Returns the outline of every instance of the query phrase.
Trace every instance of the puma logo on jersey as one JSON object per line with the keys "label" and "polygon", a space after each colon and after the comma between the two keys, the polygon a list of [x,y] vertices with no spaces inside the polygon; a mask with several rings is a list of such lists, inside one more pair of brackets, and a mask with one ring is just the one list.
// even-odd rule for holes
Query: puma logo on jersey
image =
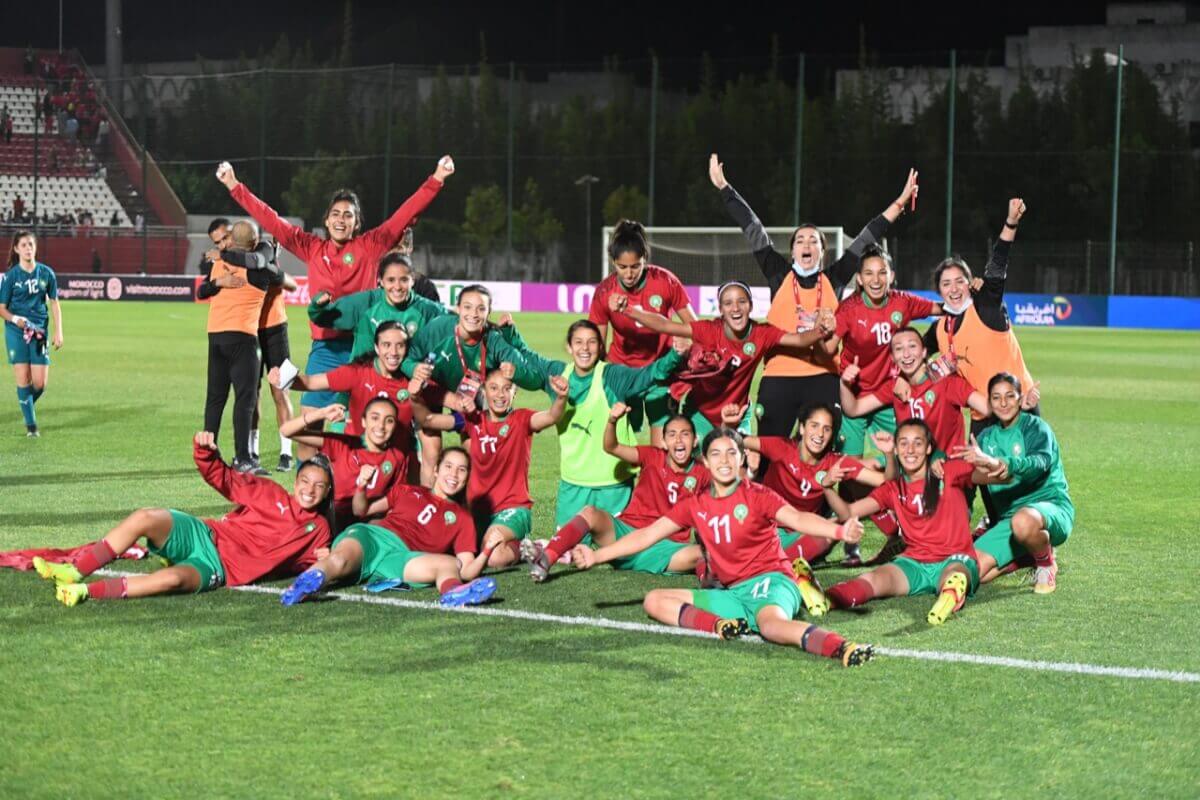
{"label": "puma logo on jersey", "polygon": [[369,391],[373,392],[375,390],[373,385],[369,383],[364,383],[365,388]]}
{"label": "puma logo on jersey", "polygon": [[799,474],[799,469],[798,465],[793,462],[787,462],[787,466],[793,475]]}
{"label": "puma logo on jersey", "polygon": [[287,512],[287,507],[282,501],[277,501],[276,504],[280,511],[281,516],[285,516]]}
{"label": "puma logo on jersey", "polygon": [[866,327],[866,321],[861,319],[859,319],[855,322],[859,325]]}
{"label": "puma logo on jersey", "polygon": [[444,351],[439,351],[440,359],[448,362],[451,358],[450,354]]}
{"label": "puma logo on jersey", "polygon": [[569,427],[572,428],[576,428],[582,431],[586,435],[590,437],[590,427],[594,420],[589,420],[586,427],[575,422],[572,422]]}

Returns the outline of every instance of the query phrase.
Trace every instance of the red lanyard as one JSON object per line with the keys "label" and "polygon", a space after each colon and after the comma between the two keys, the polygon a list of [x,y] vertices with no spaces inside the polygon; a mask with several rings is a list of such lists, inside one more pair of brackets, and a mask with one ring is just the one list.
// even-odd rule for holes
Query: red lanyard
{"label": "red lanyard", "polygon": [[[801,289],[799,285],[799,280],[793,271],[792,276],[793,283],[792,284],[794,300],[798,316],[803,310],[803,306],[801,300]],[[817,294],[814,312],[819,311],[821,307],[821,303],[823,296],[823,287],[824,285],[822,273],[817,272]]]}
{"label": "red lanyard", "polygon": [[[954,332],[951,326],[952,318],[948,317],[945,321],[945,325],[947,337],[947,343],[948,355],[952,358],[956,358],[954,347]],[[963,318],[959,317],[958,326],[961,326]]]}
{"label": "red lanyard", "polygon": [[[461,342],[456,330],[454,338],[458,357],[465,377],[469,376],[475,371],[470,369],[467,364]],[[486,337],[487,331],[486,328],[480,338],[480,352],[479,361],[480,367],[477,374],[482,378],[486,367]]]}

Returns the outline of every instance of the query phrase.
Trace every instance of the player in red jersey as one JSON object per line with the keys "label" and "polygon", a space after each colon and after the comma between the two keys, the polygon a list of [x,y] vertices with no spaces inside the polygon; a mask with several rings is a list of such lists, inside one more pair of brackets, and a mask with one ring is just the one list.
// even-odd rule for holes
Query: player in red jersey
{"label": "player in red jersey", "polygon": [[[220,459],[212,432],[198,432],[194,438],[194,462],[206,482],[237,506],[219,520],[203,520],[173,509],[147,508],[134,512],[101,539],[86,548],[70,563],[51,563],[35,557],[34,567],[42,578],[56,582],[56,598],[69,607],[88,599],[124,599],[166,594],[207,591],[224,585],[237,586],[267,578],[298,573],[316,561],[318,549],[329,546],[332,524],[331,494],[333,479],[328,462],[321,456],[300,463],[292,494],[271,480],[236,471]],[[149,574],[105,579],[88,583],[82,581],[134,545],[141,536],[147,538],[149,550],[167,560],[172,565]]]}
{"label": "player in red jersey", "polygon": [[873,490],[869,496],[849,506],[850,519],[889,509],[897,515],[907,546],[902,556],[855,579],[832,586],[825,594],[836,608],[852,608],[877,597],[934,594],[938,598],[926,616],[931,625],[940,625],[960,609],[979,584],[978,558],[972,540],[965,492],[948,490],[991,482],[986,472],[958,459],[944,463],[942,480],[938,480],[932,471],[932,456],[938,445],[925,420],[914,418],[900,423],[896,433],[896,458],[902,475]]}
{"label": "player in red jersey", "polygon": [[449,414],[431,413],[418,398],[413,401],[414,412],[418,423],[424,430],[432,432],[453,431],[460,433],[470,452],[472,467],[467,489],[468,505],[477,529],[484,531],[484,539],[494,541],[497,535],[501,538],[487,563],[492,567],[505,567],[520,560],[520,544],[532,531],[532,499],[529,486],[532,435],[555,425],[564,413],[568,388],[567,381],[560,376],[550,376],[548,382],[555,395],[554,401],[546,412],[512,407],[517,388],[512,379],[498,369],[489,373],[482,388],[487,409]]}
{"label": "player in red jersey", "polygon": [[345,408],[337,403],[315,411],[305,412],[285,423],[282,430],[300,446],[299,455],[305,459],[315,452],[321,452],[329,459],[334,473],[334,506],[338,532],[354,522],[362,521],[371,515],[371,504],[385,498],[396,481],[407,475],[409,454],[396,445],[394,435],[399,414],[396,404],[386,396],[372,398],[366,405],[358,426],[365,432],[360,436],[327,432],[314,425],[318,422],[337,422],[345,419]]}
{"label": "player in red jersey", "polygon": [[388,514],[376,524],[358,523],[347,528],[313,567],[303,572],[281,597],[282,605],[291,606],[335,583],[364,583],[377,590],[405,585],[413,587],[437,586],[442,605],[474,605],[488,600],[497,589],[494,579],[477,577],[485,567],[496,537],[485,543],[484,552],[476,556],[476,531],[469,514],[456,500],[466,487],[470,470],[470,457],[461,447],[450,447],[441,452],[433,488],[396,484],[386,498]]}
{"label": "player in red jersey", "polygon": [[[597,287],[590,304],[589,319],[599,327],[602,342],[607,336],[608,324],[612,323],[612,340],[605,357],[610,363],[644,368],[671,349],[671,337],[654,332],[627,316],[611,313],[610,297],[615,294],[624,296],[629,307],[651,311],[669,318],[674,315],[685,325],[696,319],[685,289],[677,277],[666,269],[648,263],[650,252],[644,227],[636,221],[621,220],[614,229],[608,248],[608,254],[614,269]],[[650,423],[650,445],[662,448],[663,425],[669,414],[669,387],[661,386],[653,389],[643,398],[630,407],[629,419],[634,431],[641,431],[643,417]]]}
{"label": "player in red jersey", "polygon": [[[381,225],[362,233],[362,216],[357,194],[344,188],[334,193],[324,220],[328,238],[322,238],[289,223],[238,180],[231,165],[224,161],[218,168],[217,177],[226,186],[234,200],[285,248],[306,263],[309,296],[328,293],[332,299],[373,288],[376,266],[385,253],[399,244],[407,227],[427,208],[440,191],[446,178],[455,171],[450,156],[443,156],[432,176]],[[309,322],[313,344],[305,371],[309,375],[327,372],[350,361],[353,339],[351,333],[319,327]],[[302,408],[311,409],[333,403],[337,398],[328,392],[310,391],[301,397]]]}
{"label": "player in red jersey", "polygon": [[[888,378],[873,393],[855,396],[850,388],[859,374],[861,366],[853,363],[844,367],[842,374],[842,406],[845,413],[852,416],[863,416],[890,405],[898,423],[914,418],[924,420],[944,453],[966,442],[963,411],[966,407],[985,415],[989,413],[986,397],[974,390],[966,380],[954,373],[936,382],[925,361],[927,353],[920,333],[914,328],[906,327],[893,332],[890,347],[892,360],[899,374],[897,378]],[[901,400],[895,389],[900,378],[908,390],[907,399]],[[945,457],[939,454],[937,461]]]}
{"label": "player in red jersey", "polygon": [[[619,442],[616,425],[632,408],[620,401],[612,406],[604,432],[603,445],[605,452],[641,468],[629,504],[616,516],[593,505],[586,505],[543,546],[525,545],[524,559],[531,563],[531,576],[535,582],[545,582],[551,565],[590,536],[591,543],[600,546],[609,545],[639,528],[649,526],[681,501],[709,487],[709,472],[695,456],[696,436],[691,420],[681,415],[670,416],[663,430],[664,447],[626,445]],[[690,544],[690,529],[684,529],[631,557],[614,561],[613,568],[659,574],[680,574],[695,571],[702,555],[701,547]]]}
{"label": "player in red jersey", "polygon": [[645,596],[643,605],[648,615],[666,624],[714,633],[727,639],[755,629],[768,641],[797,646],[811,653],[840,660],[846,666],[857,666],[872,658],[873,647],[849,642],[835,633],[794,619],[800,608],[801,598],[793,570],[778,541],[777,525],[838,539],[857,540],[862,534],[862,524],[853,518],[840,525],[810,513],[797,511],[771,489],[739,479],[745,452],[740,433],[725,427],[712,430],[704,439],[701,450],[712,481],[709,490],[686,498],[658,520],[596,551],[578,545],[572,553],[572,563],[583,569],[619,558],[629,558],[682,529],[695,528],[706,553],[709,568],[726,589],[655,589]]}
{"label": "player in red jersey", "polygon": [[[768,324],[755,323],[750,317],[752,302],[749,286],[735,281],[724,284],[718,291],[721,318],[711,320],[699,320],[686,324],[671,321],[658,314],[630,307],[623,295],[611,295],[610,306],[614,312],[626,314],[647,327],[662,334],[692,338],[693,347],[688,370],[680,374],[680,379],[689,385],[686,400],[680,411],[692,419],[698,435],[703,437],[714,428],[722,425],[721,412],[724,406],[734,404],[748,409],[738,429],[748,433],[750,424],[749,394],[756,367],[767,354],[778,348],[806,348],[833,334],[835,326],[832,312],[825,310],[819,313],[816,329],[802,333],[788,333]],[[687,377],[697,365],[704,377]]]}

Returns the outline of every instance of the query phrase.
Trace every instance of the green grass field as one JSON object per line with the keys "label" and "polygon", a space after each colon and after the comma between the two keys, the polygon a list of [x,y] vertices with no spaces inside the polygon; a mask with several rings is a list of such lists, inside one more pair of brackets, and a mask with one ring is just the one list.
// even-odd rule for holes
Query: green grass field
{"label": "green grass field", "polygon": [[[507,616],[466,614],[337,600],[283,609],[274,594],[232,591],[64,608],[33,573],[0,573],[0,670],[6,689],[0,716],[0,797],[550,797],[853,796],[857,797],[1088,796],[1196,797],[1200,788],[1200,683],[883,656],[861,670],[847,670],[787,648]],[[924,621],[930,598],[883,600],[858,613],[832,612],[824,623],[851,638],[899,650],[1200,673],[1200,617],[1194,543],[1200,528],[1195,481],[1200,472],[1200,337],[1195,334],[1066,329],[1021,331],[1024,352],[1042,386],[1044,411],[1059,436],[1079,518],[1060,559],[1059,591],[1039,598],[1015,575],[983,588],[949,625],[931,629]],[[26,440],[9,378],[0,401],[0,548],[72,545],[95,539],[135,507],[170,505],[202,515],[220,515],[228,505],[200,479],[191,463],[190,438],[202,423],[205,353],[204,308],[186,304],[65,303],[67,347],[54,358],[49,390],[38,406],[43,438]],[[618,573],[602,568],[534,586],[521,569],[500,574],[499,610],[646,623],[639,601],[649,587],[691,585],[691,580]],[[550,535],[558,450],[552,430],[536,437],[533,480],[536,535]],[[543,353],[559,353],[566,316],[526,314],[517,320],[528,340]],[[262,460],[274,465],[277,438],[268,412]],[[293,350],[302,362],[308,334],[293,311]],[[391,596],[408,602],[436,599],[428,591]],[[834,566],[819,572],[825,582],[851,574]],[[872,530],[863,550],[874,553],[882,538]],[[221,441],[231,451],[228,420]]]}

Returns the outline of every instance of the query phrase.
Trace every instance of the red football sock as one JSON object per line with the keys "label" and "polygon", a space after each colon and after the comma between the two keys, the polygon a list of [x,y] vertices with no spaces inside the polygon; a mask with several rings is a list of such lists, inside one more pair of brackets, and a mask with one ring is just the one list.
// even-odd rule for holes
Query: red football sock
{"label": "red football sock", "polygon": [[101,580],[87,584],[88,594],[89,599],[100,600],[125,599],[127,595],[127,579],[123,577]]}
{"label": "red football sock", "polygon": [[835,540],[808,535],[804,535],[798,540],[796,545],[799,549],[799,555],[803,556],[805,560],[810,562],[825,555],[831,551],[836,542]]}
{"label": "red football sock", "polygon": [[850,608],[864,604],[875,596],[874,589],[868,581],[862,578],[857,578],[834,585],[825,591],[826,596],[835,608]]}
{"label": "red football sock", "polygon": [[1028,568],[1035,565],[1035,560],[1027,553],[1023,553],[997,572],[1001,575],[1009,574],[1023,568]]}
{"label": "red football sock", "polygon": [[578,544],[588,534],[590,529],[586,520],[580,515],[576,515],[557,532],[549,541],[545,549],[546,556],[550,564],[555,564],[562,555]]}
{"label": "red football sock", "polygon": [[877,512],[869,517],[880,531],[886,536],[890,537],[896,535],[899,530],[898,522],[890,510]]}
{"label": "red football sock", "polygon": [[802,636],[801,647],[807,652],[829,658],[834,657],[846,640],[838,634],[816,626],[810,625]]}
{"label": "red football sock", "polygon": [[1033,558],[1035,566],[1040,567],[1051,567],[1055,565],[1055,554],[1053,546],[1048,546],[1045,552],[1040,555],[1034,555]]}
{"label": "red football sock", "polygon": [[116,554],[105,540],[101,539],[88,547],[75,558],[74,566],[85,576],[90,575],[116,558]]}
{"label": "red football sock", "polygon": [[706,558],[702,556],[698,559],[694,572],[697,578],[702,584],[704,582],[708,574],[708,567]]}
{"label": "red football sock", "polygon": [[678,626],[711,633],[715,631],[715,627],[720,618],[711,612],[701,609],[691,604],[686,603],[681,606],[678,619]]}
{"label": "red football sock", "polygon": [[439,593],[444,594],[465,584],[463,581],[457,578],[447,578],[437,585]]}

